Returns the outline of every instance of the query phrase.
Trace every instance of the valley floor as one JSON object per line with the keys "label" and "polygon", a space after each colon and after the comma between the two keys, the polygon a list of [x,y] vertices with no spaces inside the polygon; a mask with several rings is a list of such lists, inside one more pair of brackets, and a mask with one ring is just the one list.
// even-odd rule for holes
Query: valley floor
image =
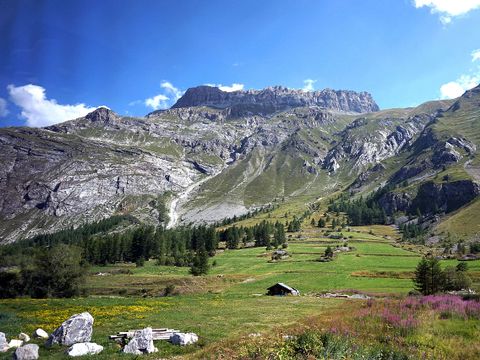
{"label": "valley floor", "polygon": [[[395,241],[392,227],[357,228],[343,233],[354,251],[338,254],[332,262],[317,262],[327,246],[342,245],[344,241],[325,238],[317,228],[307,228],[289,238],[288,250],[292,257],[276,262],[270,262],[270,253],[263,248],[254,248],[224,251],[211,259],[213,266],[208,276],[194,277],[188,274],[188,268],[158,266],[151,260],[143,267],[121,264],[92,268],[86,285],[91,295],[85,298],[36,300],[24,298],[0,300],[0,330],[10,338],[21,332],[30,333],[39,327],[51,332],[72,314],[88,310],[95,318],[93,341],[105,346],[104,352],[94,358],[100,359],[127,358],[107,336],[116,332],[147,327],[167,327],[196,333],[201,337],[198,345],[181,348],[162,341],[155,342],[161,353],[144,357],[153,359],[178,355],[201,358],[217,356],[232,357],[225,349],[238,347],[243,339],[249,339],[248,334],[259,334],[267,338],[279,333],[297,332],[314,324],[320,329],[330,328],[335,319],[355,317],[368,301],[364,300],[324,298],[319,295],[326,292],[348,293],[361,292],[374,297],[376,302],[390,301],[405,295],[413,288],[411,277],[421,255],[414,249],[401,248]],[[410,349],[411,342],[431,358],[468,359],[480,355],[478,340],[480,333],[480,321],[476,319],[460,319],[453,317],[441,320],[434,315],[422,312],[422,317],[433,317],[426,320],[422,318],[421,332],[408,334],[409,344],[405,349]],[[300,290],[301,296],[273,297],[265,295],[266,288],[278,282],[283,282]],[[41,358],[64,358],[63,350],[59,348],[48,350],[41,347]],[[478,288],[480,272],[480,261],[469,262],[469,272]],[[174,291],[172,296],[160,297],[168,285]],[[456,260],[443,261],[442,265],[456,265]],[[11,357],[10,352],[0,356],[6,359]],[[369,338],[367,342],[380,341]],[[403,347],[401,342],[393,345]]]}

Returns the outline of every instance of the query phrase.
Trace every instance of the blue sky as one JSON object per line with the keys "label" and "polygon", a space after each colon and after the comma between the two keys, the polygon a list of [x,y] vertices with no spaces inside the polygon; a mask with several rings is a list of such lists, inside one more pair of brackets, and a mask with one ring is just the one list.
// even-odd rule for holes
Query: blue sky
{"label": "blue sky", "polygon": [[412,106],[428,100],[455,96],[480,81],[480,36],[480,0],[238,0],[145,1],[109,0],[30,1],[0,0],[0,126],[23,125],[41,126],[79,116],[103,104],[121,114],[144,115],[154,109],[170,106],[187,88],[203,84],[223,85],[227,91],[232,88],[262,88],[272,85],[282,85],[292,88],[320,89],[327,88],[370,91],[381,108]]}

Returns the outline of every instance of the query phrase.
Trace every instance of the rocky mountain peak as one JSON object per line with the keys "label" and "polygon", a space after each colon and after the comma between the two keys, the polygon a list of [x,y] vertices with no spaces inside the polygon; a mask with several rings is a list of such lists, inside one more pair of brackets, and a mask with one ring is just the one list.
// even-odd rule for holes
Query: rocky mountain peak
{"label": "rocky mountain peak", "polygon": [[101,106],[96,109],[85,116],[86,119],[91,121],[94,122],[103,122],[105,123],[116,120],[120,117],[117,114],[110,109],[104,106]]}
{"label": "rocky mountain peak", "polygon": [[299,89],[291,89],[281,86],[273,86],[260,90],[244,90],[229,92],[223,91],[217,87],[207,86],[204,85],[188,89],[182,97],[174,104],[172,108],[181,108],[188,107],[205,106],[222,109],[236,107],[234,108],[243,107],[248,110],[264,114],[295,107],[316,106],[338,111],[362,113],[378,111],[379,107],[375,102],[370,94],[366,92],[358,92],[346,90],[338,90],[326,89],[318,91],[306,91]]}

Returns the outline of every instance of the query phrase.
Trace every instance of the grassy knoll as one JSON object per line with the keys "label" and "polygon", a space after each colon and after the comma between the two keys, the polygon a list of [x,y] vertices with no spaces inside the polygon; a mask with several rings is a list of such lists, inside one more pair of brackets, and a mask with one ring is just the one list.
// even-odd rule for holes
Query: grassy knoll
{"label": "grassy knoll", "polygon": [[[342,245],[344,241],[327,238],[320,229],[305,227],[298,238],[296,233],[289,241],[288,249],[292,257],[278,262],[271,262],[270,252],[263,247],[224,251],[210,260],[215,263],[207,277],[192,277],[186,268],[157,266],[153,260],[138,268],[130,264],[120,264],[91,268],[86,287],[92,295],[86,298],[33,300],[25,298],[0,301],[0,329],[10,338],[22,331],[30,333],[39,326],[50,332],[72,314],[89,310],[95,318],[93,341],[105,346],[105,351],[95,358],[104,359],[120,358],[127,359],[132,357],[120,355],[118,345],[107,340],[107,335],[134,328],[152,327],[168,327],[199,333],[201,340],[197,345],[184,348],[176,347],[165,342],[157,342],[162,357],[178,354],[203,354],[223,342],[233,342],[252,333],[270,334],[280,328],[294,328],[298,322],[309,317],[328,318],[364,302],[360,301],[322,298],[318,296],[321,292],[354,290],[384,296],[391,294],[406,294],[413,287],[409,277],[420,257],[417,253],[394,246],[394,241],[384,236],[393,237],[392,228],[376,227],[370,232],[370,227],[354,229],[344,233],[353,251],[336,255],[335,261],[324,263],[317,261],[328,245]],[[280,281],[299,289],[303,295],[297,297],[270,297],[264,295],[267,287]],[[55,359],[64,357],[62,348],[47,350],[41,347],[41,356]],[[461,323],[440,324],[438,330],[446,334],[460,331]],[[168,285],[174,285],[173,296],[161,297]],[[480,261],[469,263],[470,270],[480,271]],[[11,358],[11,353],[0,355],[0,359]],[[444,264],[455,265],[456,261],[451,260]],[[468,331],[467,337],[479,331]],[[158,358],[157,354],[144,358]]]}

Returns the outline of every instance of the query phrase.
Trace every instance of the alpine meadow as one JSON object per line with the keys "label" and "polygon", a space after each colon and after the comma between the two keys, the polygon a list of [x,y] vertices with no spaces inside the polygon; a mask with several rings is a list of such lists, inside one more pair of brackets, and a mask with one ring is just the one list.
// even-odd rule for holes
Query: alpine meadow
{"label": "alpine meadow", "polygon": [[385,2],[283,1],[114,1],[0,0],[0,358],[21,360],[82,358],[97,359],[225,359],[474,360],[480,358],[480,30],[480,1],[409,0]]}

